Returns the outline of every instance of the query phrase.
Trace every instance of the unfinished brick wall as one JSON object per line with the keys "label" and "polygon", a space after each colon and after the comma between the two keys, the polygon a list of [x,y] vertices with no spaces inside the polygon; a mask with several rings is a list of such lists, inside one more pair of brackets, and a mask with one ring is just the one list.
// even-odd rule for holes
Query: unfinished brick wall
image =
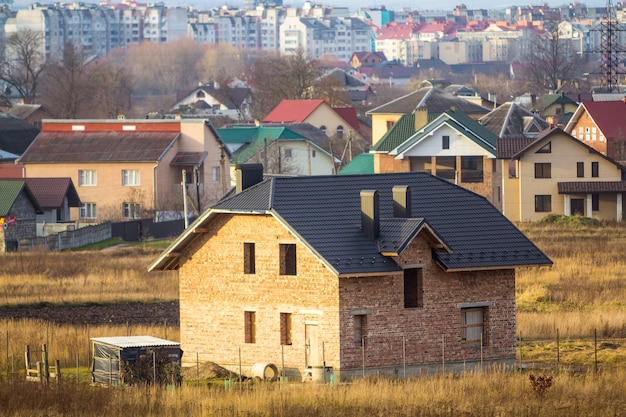
{"label": "unfinished brick wall", "polygon": [[402,272],[391,276],[342,279],[340,285],[341,319],[347,326],[342,327],[342,369],[362,367],[363,349],[354,347],[352,318],[351,311],[367,311],[365,354],[366,366],[397,366],[403,364],[403,342],[406,350],[406,360],[408,364],[434,363],[441,362],[444,348],[446,361],[468,361],[480,359],[480,343],[468,343],[461,340],[461,305],[476,303],[488,303],[483,351],[483,359],[509,359],[515,357],[515,270],[446,273],[431,260],[431,249],[423,238],[417,237],[410,246],[396,261],[401,264],[421,265],[423,272],[423,308],[404,309],[404,284]]}
{"label": "unfinished brick wall", "polygon": [[[197,351],[199,359],[237,367],[241,348],[241,361],[245,367],[257,362],[271,362],[281,366],[284,357],[285,367],[305,368],[305,324],[318,324],[319,339],[317,348],[330,366],[339,366],[338,339],[338,297],[337,278],[277,220],[267,215],[225,215],[220,217],[188,252],[193,254],[180,269],[180,317],[181,347],[185,352],[185,361],[195,361]],[[296,243],[297,276],[279,275],[279,243]],[[255,242],[256,274],[244,274],[243,242]],[[256,316],[256,343],[244,343],[244,311],[254,311]],[[292,314],[291,345],[280,346],[280,312]]]}
{"label": "unfinished brick wall", "polygon": [[[445,343],[446,361],[479,360],[481,348],[475,343],[466,343],[461,340],[461,303],[488,303],[483,359],[513,358],[515,353],[515,293],[514,270],[447,273],[431,261],[431,248],[420,235],[396,261],[402,264],[423,267],[423,308],[404,309],[403,273],[370,277],[338,278],[281,224],[269,215],[224,215],[217,218],[187,251],[180,272],[180,315],[181,343],[187,363],[195,361],[197,355],[200,361],[212,361],[236,370],[240,355],[244,370],[256,362],[270,362],[294,369],[304,370],[306,353],[305,327],[312,324],[317,325],[318,333],[317,349],[326,365],[336,370],[361,368],[364,351],[354,342],[354,314],[366,315],[365,333],[366,339],[365,359],[367,367],[401,366],[405,343],[407,364],[436,363],[442,360],[442,343]],[[297,250],[297,276],[279,275],[279,243],[295,243]],[[244,274],[243,242],[255,242],[256,274]],[[280,346],[280,312],[292,314],[291,345]],[[256,316],[256,343],[245,343],[244,311],[254,311]]]}

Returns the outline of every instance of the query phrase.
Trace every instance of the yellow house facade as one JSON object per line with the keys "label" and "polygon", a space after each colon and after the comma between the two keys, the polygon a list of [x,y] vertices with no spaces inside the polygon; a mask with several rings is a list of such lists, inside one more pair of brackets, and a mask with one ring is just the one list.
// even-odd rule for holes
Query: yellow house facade
{"label": "yellow house facade", "polygon": [[560,129],[556,128],[544,132],[533,141],[524,146],[509,158],[503,158],[499,151],[503,172],[508,174],[503,175],[503,213],[512,221],[536,221],[549,214],[578,215],[603,220],[621,221],[623,217],[623,195],[626,190],[623,179],[624,174],[622,166],[569,135]]}
{"label": "yellow house facade", "polygon": [[[70,220],[101,222],[111,220],[115,221],[151,217],[157,220],[166,220],[181,214],[187,202],[188,213],[201,210],[219,199],[229,187],[229,155],[213,127],[204,120],[196,119],[130,120],[45,120],[42,126],[42,131],[22,157],[24,177],[70,177],[75,185],[83,206],[71,209]],[[185,175],[186,192],[183,194],[183,171]]]}

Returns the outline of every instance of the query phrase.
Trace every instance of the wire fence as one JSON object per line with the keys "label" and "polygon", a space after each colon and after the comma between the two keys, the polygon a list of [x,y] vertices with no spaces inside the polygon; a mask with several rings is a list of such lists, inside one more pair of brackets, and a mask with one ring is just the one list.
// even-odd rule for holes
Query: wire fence
{"label": "wire fence", "polygon": [[[39,347],[46,344],[50,361],[58,361],[63,374],[76,381],[89,381],[93,356],[91,338],[106,335],[139,335],[138,329],[146,329],[128,322],[125,326],[115,326],[115,331],[101,326],[93,327],[88,325],[64,326],[64,330],[43,321],[37,334],[9,330],[8,324],[0,348],[0,378],[11,380],[24,377],[27,367],[25,355],[31,345],[30,355],[36,356]],[[590,335],[562,338],[557,328],[549,338],[525,338],[519,333],[516,341],[514,362],[517,369],[557,369],[587,372],[598,372],[604,368],[626,368],[626,339],[601,335],[596,330]],[[454,365],[465,361],[453,360],[451,352],[457,348],[453,344],[447,345],[444,336],[436,349],[432,345],[428,347],[431,351],[426,361],[413,361],[407,353],[409,342],[413,351],[420,350],[420,345],[414,341],[408,341],[401,337],[385,346],[383,351],[381,345],[364,339],[358,349],[358,364],[351,367],[351,377],[389,376],[397,378],[407,378],[415,375],[415,368],[427,369],[431,372],[446,372],[455,370]],[[211,360],[208,352],[185,352],[183,362],[192,366],[186,373],[186,378],[195,379],[206,377],[201,371],[203,364]],[[242,352],[246,358],[250,346],[234,344],[225,348],[231,352],[230,368],[232,374],[241,374],[242,368],[250,368],[242,362]],[[278,344],[270,362],[276,365],[271,379],[282,379],[287,375],[289,368],[283,345]],[[152,335],[166,339],[172,335],[178,335],[178,328],[164,322],[162,326],[154,326],[150,328]],[[317,376],[324,382],[330,382],[333,364],[323,356],[324,346],[322,341],[321,346],[322,374]],[[474,369],[483,367],[483,347],[477,347],[470,359]],[[385,362],[375,359],[382,355],[389,359]],[[380,373],[380,367],[386,368],[388,372]],[[233,376],[216,375],[229,379]],[[491,363],[486,356],[485,364]],[[407,368],[414,370],[407,372]]]}

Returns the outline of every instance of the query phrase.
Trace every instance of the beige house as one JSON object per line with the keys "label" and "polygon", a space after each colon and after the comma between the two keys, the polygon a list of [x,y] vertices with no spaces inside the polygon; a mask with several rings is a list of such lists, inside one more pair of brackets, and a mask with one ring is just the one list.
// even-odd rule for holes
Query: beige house
{"label": "beige house", "polygon": [[[24,177],[70,177],[76,186],[82,207],[71,209],[70,220],[93,221],[120,220],[151,217],[159,221],[180,217],[186,205],[188,214],[196,213],[219,199],[226,191],[230,183],[228,167],[230,156],[213,127],[204,120],[196,119],[122,120],[44,120],[42,131],[21,158],[24,168]],[[183,193],[183,171],[185,175],[186,189]]]}
{"label": "beige house", "polygon": [[576,215],[605,220],[622,221],[624,206],[623,196],[626,191],[626,184],[624,180],[624,167],[558,128],[554,128],[545,131],[535,138],[499,140],[497,145],[498,159],[501,160],[503,174],[503,213],[512,221],[536,221],[549,214]]}

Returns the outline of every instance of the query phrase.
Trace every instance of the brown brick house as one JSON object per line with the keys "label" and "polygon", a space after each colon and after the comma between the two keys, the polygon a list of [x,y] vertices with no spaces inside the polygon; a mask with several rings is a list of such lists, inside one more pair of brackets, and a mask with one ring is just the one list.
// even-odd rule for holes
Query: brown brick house
{"label": "brown brick house", "polygon": [[346,379],[368,373],[415,373],[445,363],[446,369],[484,362],[513,362],[515,355],[515,267],[548,265],[552,262],[484,198],[425,172],[387,174],[302,177],[274,177],[262,181],[258,168],[252,181],[244,170],[240,190],[208,210],[150,265],[149,270],[179,270],[181,345],[186,352],[196,352],[199,361],[212,361],[248,376],[255,363],[274,363],[291,378],[301,378],[309,368],[332,367],[337,378]]}

